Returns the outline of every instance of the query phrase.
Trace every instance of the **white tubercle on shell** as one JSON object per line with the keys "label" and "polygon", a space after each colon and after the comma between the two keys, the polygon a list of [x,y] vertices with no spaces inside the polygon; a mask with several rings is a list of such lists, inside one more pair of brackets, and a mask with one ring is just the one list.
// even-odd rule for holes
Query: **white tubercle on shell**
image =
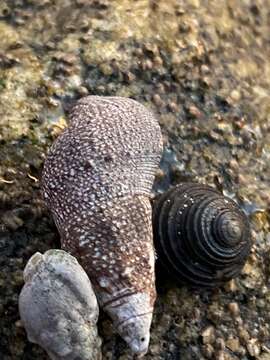
{"label": "white tubercle on shell", "polygon": [[45,200],[52,213],[61,236],[62,248],[72,253],[79,261],[91,279],[99,304],[111,316],[115,328],[128,344],[133,352],[139,355],[145,354],[148,348],[150,328],[155,298],[154,254],[152,228],[152,211],[150,202],[152,186],[162,151],[162,136],[158,122],[147,108],[135,101],[128,98],[89,96],[78,101],[71,112],[68,126],[54,143],[45,162],[42,181]]}
{"label": "white tubercle on shell", "polygon": [[31,257],[26,266],[24,272],[24,276],[25,284],[20,294],[19,301],[19,310],[22,322],[26,330],[29,341],[36,343],[46,350],[51,359],[56,360],[73,360],[77,359],[86,360],[101,360],[101,341],[98,335],[96,325],[99,313],[97,301],[89,279],[85,272],[74,257],[62,250],[49,250],[43,255],[40,253],[36,253]]}

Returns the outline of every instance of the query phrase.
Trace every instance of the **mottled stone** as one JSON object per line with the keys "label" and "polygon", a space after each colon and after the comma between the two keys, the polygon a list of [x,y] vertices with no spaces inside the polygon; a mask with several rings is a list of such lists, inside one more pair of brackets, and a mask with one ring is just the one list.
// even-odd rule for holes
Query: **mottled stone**
{"label": "mottled stone", "polygon": [[96,324],[99,312],[96,298],[89,280],[86,274],[75,258],[61,250],[49,250],[43,255],[39,253],[34,254],[28,262],[24,271],[24,278],[25,284],[20,294],[19,303],[19,307],[22,323],[26,330],[29,341],[38,344],[46,350],[51,359],[56,360],[64,359],[67,360],[83,359],[88,360],[97,360],[101,359],[101,354],[100,349],[101,341],[98,336]]}

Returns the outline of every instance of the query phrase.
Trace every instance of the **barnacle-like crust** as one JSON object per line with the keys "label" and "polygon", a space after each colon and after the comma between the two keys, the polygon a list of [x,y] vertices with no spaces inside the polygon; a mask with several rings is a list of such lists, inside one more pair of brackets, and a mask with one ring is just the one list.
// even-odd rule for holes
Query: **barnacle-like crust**
{"label": "barnacle-like crust", "polygon": [[76,359],[87,360],[101,360],[101,351],[100,349],[101,341],[98,336],[96,323],[98,318],[99,311],[96,298],[87,275],[74,257],[62,250],[50,250],[43,254],[37,253],[32,256],[28,262],[24,272],[25,284],[20,294],[19,301],[19,309],[21,318],[26,330],[28,338],[31,341],[38,344],[45,349],[52,360],[72,360]]}

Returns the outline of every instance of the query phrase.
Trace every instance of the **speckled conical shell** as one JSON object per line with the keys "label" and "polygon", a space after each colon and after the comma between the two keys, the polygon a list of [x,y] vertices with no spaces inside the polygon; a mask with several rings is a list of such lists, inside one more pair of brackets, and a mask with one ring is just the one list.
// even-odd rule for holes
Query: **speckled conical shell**
{"label": "speckled conical shell", "polygon": [[251,242],[250,226],[247,217],[235,202],[221,194],[211,187],[193,183],[184,183],[176,186],[167,191],[155,201],[153,219],[155,245],[159,261],[179,282],[195,286],[216,287],[239,274],[250,252]]}
{"label": "speckled conical shell", "polygon": [[74,257],[61,250],[49,250],[43,255],[39,253],[34,254],[28,262],[24,271],[24,276],[25,284],[20,294],[19,301],[19,307],[20,315],[30,341],[38,344],[45,349],[52,360],[73,360],[77,359],[86,360],[101,360],[101,341],[97,333],[98,304],[89,279],[87,275]]}
{"label": "speckled conical shell", "polygon": [[43,178],[44,197],[53,214],[54,219],[61,235],[62,247],[76,256],[88,274],[93,284],[99,303],[111,317],[118,332],[127,342],[134,353],[142,354],[147,351],[149,340],[149,332],[155,298],[154,259],[151,207],[149,200],[156,170],[158,166],[162,150],[162,138],[158,122],[148,110],[136,101],[127,98],[90,96],[79,100],[70,114],[69,125],[59,137],[52,147],[45,163]]}

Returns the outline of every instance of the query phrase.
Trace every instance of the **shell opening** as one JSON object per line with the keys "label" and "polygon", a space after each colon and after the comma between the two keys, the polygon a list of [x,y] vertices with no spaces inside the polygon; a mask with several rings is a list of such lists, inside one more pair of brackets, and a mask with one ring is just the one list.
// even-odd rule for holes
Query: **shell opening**
{"label": "shell opening", "polygon": [[142,356],[147,353],[150,339],[150,328],[152,317],[152,312],[147,314],[140,315],[132,318],[121,324],[118,328],[120,334],[127,343],[133,353],[137,355]]}

